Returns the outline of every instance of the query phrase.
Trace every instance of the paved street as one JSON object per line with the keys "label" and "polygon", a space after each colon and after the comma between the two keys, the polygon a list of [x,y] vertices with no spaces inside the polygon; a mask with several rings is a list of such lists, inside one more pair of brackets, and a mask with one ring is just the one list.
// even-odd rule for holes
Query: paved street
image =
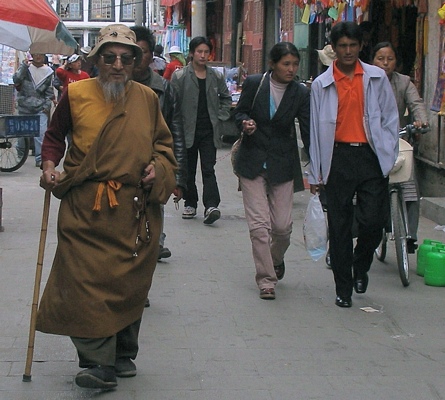
{"label": "paved street", "polygon": [[[136,360],[138,374],[135,378],[118,379],[118,387],[111,392],[90,391],[76,387],[73,379],[79,370],[74,346],[68,338],[36,333],[32,383],[22,383],[28,340],[29,324],[42,214],[44,191],[37,186],[40,170],[34,167],[34,157],[30,157],[24,167],[13,173],[0,173],[0,186],[3,190],[3,231],[0,235],[0,400],[118,399],[125,400],[294,400],[318,399],[349,400],[427,400],[445,399],[445,288],[426,286],[415,273],[416,257],[411,257],[411,285],[405,289],[401,284],[395,262],[395,249],[391,242],[386,263],[375,261],[371,270],[368,293],[354,296],[352,309],[342,309],[334,305],[335,295],[332,273],[323,262],[312,262],[304,249],[302,225],[309,193],[296,193],[294,199],[294,231],[286,259],[286,275],[277,287],[277,300],[271,301],[261,300],[255,283],[249,236],[243,213],[241,194],[237,190],[237,180],[232,173],[228,148],[218,152],[217,172],[222,198],[222,218],[210,227],[203,224],[203,207],[198,208],[198,218],[184,221],[172,202],[166,206],[166,245],[172,252],[172,257],[158,264],[150,294],[151,308],[145,309],[141,329],[139,356]],[[52,197],[41,292],[47,279],[56,244],[57,199]],[[419,239],[430,238],[445,241],[445,233],[434,229],[436,223],[421,217]],[[361,307],[371,307],[377,311],[372,313],[361,311]]]}

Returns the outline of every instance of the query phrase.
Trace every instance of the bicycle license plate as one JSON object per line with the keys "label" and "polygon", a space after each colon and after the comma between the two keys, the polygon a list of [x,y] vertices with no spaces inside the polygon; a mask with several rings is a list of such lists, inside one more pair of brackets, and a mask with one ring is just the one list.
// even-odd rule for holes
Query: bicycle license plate
{"label": "bicycle license plate", "polygon": [[0,115],[0,137],[35,137],[39,136],[40,126],[40,115]]}

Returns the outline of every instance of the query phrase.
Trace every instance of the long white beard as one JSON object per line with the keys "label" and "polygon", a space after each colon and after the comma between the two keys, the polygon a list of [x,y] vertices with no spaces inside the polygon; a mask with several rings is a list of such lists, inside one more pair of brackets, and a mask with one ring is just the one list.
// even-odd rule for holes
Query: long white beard
{"label": "long white beard", "polygon": [[104,98],[107,103],[116,103],[119,101],[123,101],[125,97],[125,88],[126,82],[110,82],[102,80],[99,75],[98,81],[103,91]]}

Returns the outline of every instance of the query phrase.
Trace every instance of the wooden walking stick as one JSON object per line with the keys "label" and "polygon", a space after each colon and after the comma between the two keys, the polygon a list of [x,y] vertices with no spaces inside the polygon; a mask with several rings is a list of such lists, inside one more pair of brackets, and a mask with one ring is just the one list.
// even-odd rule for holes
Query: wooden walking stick
{"label": "wooden walking stick", "polygon": [[45,194],[41,228],[40,239],[37,262],[34,286],[34,290],[31,314],[28,346],[26,362],[22,382],[31,382],[31,369],[33,358],[36,327],[36,322],[37,314],[40,292],[40,288],[42,273],[45,247],[49,214],[51,190],[46,190]]}

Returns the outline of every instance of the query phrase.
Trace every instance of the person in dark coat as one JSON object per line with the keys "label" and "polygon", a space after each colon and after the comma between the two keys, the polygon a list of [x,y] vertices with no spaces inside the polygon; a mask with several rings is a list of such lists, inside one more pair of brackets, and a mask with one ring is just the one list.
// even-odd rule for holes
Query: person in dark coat
{"label": "person in dark coat", "polygon": [[269,60],[270,70],[263,75],[248,76],[243,84],[243,89],[235,111],[235,118],[238,125],[243,131],[243,137],[234,169],[238,172],[242,192],[246,218],[249,228],[256,271],[256,282],[260,290],[260,299],[274,299],[276,282],[283,278],[285,270],[284,255],[289,245],[292,228],[292,209],[294,186],[296,190],[303,190],[303,186],[296,134],[295,118],[298,118],[302,139],[307,149],[309,144],[310,92],[305,86],[295,81],[301,57],[296,47],[290,42],[282,42],[273,46],[270,52]]}
{"label": "person in dark coat", "polygon": [[[147,28],[139,26],[129,28],[136,34],[136,42],[143,49],[143,54],[141,62],[134,70],[133,74],[134,80],[142,84],[151,88],[158,96],[160,103],[163,116],[173,136],[174,148],[174,153],[178,166],[176,177],[177,186],[174,192],[175,197],[175,201],[179,201],[183,196],[183,192],[186,187],[187,175],[187,156],[184,135],[182,127],[180,111],[176,94],[168,81],[152,70],[150,66],[152,61],[155,42],[152,32]],[[171,256],[170,250],[164,246],[166,236],[162,229],[162,231],[159,242],[159,252],[158,259],[167,258]],[[150,304],[147,298],[146,307]],[[162,208],[162,216],[164,215]]]}

